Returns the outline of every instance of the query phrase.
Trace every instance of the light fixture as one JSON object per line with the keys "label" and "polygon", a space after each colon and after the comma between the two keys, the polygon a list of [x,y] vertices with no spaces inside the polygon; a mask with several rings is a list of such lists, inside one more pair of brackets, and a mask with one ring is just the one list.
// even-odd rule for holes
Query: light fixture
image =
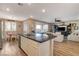
{"label": "light fixture", "polygon": [[6,11],[10,11],[10,9],[8,8],[6,8]]}
{"label": "light fixture", "polygon": [[28,6],[31,6],[32,3],[27,3]]}
{"label": "light fixture", "polygon": [[33,18],[33,16],[30,16],[30,18]]}
{"label": "light fixture", "polygon": [[18,3],[19,6],[23,6],[23,3]]}
{"label": "light fixture", "polygon": [[45,13],[47,11],[44,9],[42,9],[42,12]]}

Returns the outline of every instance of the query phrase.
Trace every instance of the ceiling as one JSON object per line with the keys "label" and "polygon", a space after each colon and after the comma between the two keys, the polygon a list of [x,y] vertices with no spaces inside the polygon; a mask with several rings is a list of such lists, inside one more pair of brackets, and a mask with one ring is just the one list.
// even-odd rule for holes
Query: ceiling
{"label": "ceiling", "polygon": [[[23,5],[19,5],[16,3],[0,3],[0,18],[6,18],[18,20],[27,20],[30,16],[34,18],[35,19],[44,21],[48,22],[52,22],[50,23],[54,22],[55,18],[58,18],[56,19],[64,21],[68,20],[72,20],[79,19],[79,4],[77,3],[25,3],[27,4],[24,3]],[[7,8],[11,9],[8,11],[6,11],[6,7]],[[45,9],[45,13],[42,12],[42,9]]]}

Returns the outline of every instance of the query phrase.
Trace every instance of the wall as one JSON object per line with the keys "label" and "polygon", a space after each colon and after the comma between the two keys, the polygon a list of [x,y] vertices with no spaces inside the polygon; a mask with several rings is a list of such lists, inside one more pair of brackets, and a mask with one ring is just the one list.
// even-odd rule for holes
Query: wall
{"label": "wall", "polygon": [[31,18],[28,19],[23,22],[26,22],[27,24],[27,28],[29,29],[23,32],[32,32],[30,31],[35,30],[36,24],[48,24],[48,31],[52,31],[52,23],[48,23],[43,21],[36,20]]}
{"label": "wall", "polygon": [[17,24],[16,29],[17,34],[18,33],[22,33],[23,31],[23,21],[17,21],[16,24]]}
{"label": "wall", "polygon": [[[78,28],[77,30],[76,30],[74,30],[74,26],[71,26],[72,30],[72,33],[68,36],[68,40],[77,41],[78,43],[79,40],[77,35],[76,34],[78,34],[79,31],[78,32],[76,31],[78,30],[79,30],[79,21],[79,20],[70,20],[72,21],[67,21],[64,23],[68,25],[70,23],[76,23],[76,26],[78,26]],[[73,34],[74,32],[75,34]]]}
{"label": "wall", "polygon": [[[16,22],[16,30],[15,33],[17,34],[17,33],[22,33],[23,32],[23,21],[15,21]],[[2,20],[2,37],[3,39],[6,39],[6,32],[5,32],[5,21],[9,21],[8,19],[0,19],[0,20]],[[13,19],[12,21],[14,21]],[[11,21],[11,20],[10,20]]]}
{"label": "wall", "polygon": [[[79,20],[72,20],[70,21],[66,21],[65,24],[67,25],[71,23],[75,23],[76,25],[76,27],[78,27],[77,31],[78,29],[79,31]],[[74,28],[75,26],[71,26],[72,30],[72,32],[75,31]]]}
{"label": "wall", "polygon": [[33,30],[35,30],[35,21],[32,21],[34,20],[30,18],[24,21],[24,22],[26,26],[26,27],[28,29],[24,30],[24,32],[29,33]]}
{"label": "wall", "polygon": [[[48,23],[48,30],[49,32],[53,32],[53,29],[54,28],[53,25],[51,22],[49,25]],[[53,28],[52,28],[52,27],[53,27]]]}

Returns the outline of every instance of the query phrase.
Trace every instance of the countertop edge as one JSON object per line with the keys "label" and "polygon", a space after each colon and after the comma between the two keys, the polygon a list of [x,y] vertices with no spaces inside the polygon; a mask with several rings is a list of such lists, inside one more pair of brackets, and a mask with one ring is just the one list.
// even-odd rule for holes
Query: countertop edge
{"label": "countertop edge", "polygon": [[[17,34],[19,35],[29,39],[35,41],[39,43],[41,43],[45,42],[49,40],[50,40],[54,39],[52,38],[42,41],[35,40],[31,38],[25,36],[21,34]],[[54,38],[56,37],[55,35]]]}

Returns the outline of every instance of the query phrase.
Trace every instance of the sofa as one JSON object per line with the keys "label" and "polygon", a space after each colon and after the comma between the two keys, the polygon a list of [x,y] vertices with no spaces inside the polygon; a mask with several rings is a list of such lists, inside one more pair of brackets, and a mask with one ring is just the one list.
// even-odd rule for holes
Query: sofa
{"label": "sofa", "polygon": [[58,36],[53,40],[59,42],[63,42],[64,40],[64,35],[61,35],[61,32],[55,32],[57,33],[53,33],[53,35]]}

